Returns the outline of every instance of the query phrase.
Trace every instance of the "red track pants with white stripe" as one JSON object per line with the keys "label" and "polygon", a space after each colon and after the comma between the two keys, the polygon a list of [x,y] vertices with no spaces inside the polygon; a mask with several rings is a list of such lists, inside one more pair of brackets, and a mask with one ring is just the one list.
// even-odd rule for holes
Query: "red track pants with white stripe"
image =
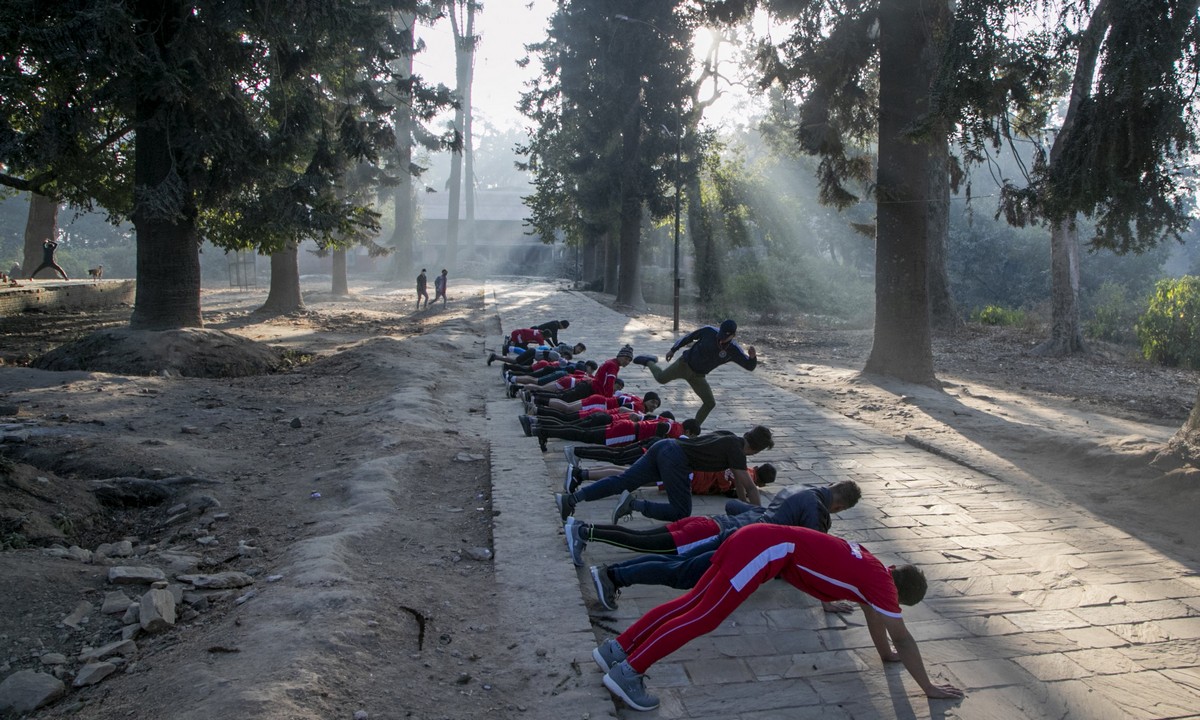
{"label": "red track pants with white stripe", "polygon": [[712,565],[694,588],[684,595],[651,609],[617,638],[617,642],[628,654],[627,660],[637,673],[644,673],[657,661],[669,655],[693,639],[712,631],[758,588],[762,580],[756,577],[739,592],[718,566]]}

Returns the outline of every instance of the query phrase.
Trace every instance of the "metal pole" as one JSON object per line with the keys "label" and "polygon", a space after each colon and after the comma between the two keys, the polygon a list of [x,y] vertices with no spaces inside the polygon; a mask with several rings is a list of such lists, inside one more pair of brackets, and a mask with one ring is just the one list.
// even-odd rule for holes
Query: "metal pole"
{"label": "metal pole", "polygon": [[673,288],[673,333],[678,334],[680,325],[680,286],[681,282],[679,268],[680,234],[681,177],[681,158],[682,126],[677,134],[677,141],[675,171],[674,229]]}

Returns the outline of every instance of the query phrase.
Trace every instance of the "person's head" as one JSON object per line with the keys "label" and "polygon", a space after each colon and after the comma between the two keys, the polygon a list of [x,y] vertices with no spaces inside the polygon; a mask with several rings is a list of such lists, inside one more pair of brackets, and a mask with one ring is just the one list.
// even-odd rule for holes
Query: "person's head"
{"label": "person's head", "polygon": [[689,437],[695,437],[700,435],[702,431],[701,426],[694,418],[687,418],[682,423],[683,434]]}
{"label": "person's head", "polygon": [[598,368],[597,362],[589,360],[584,363],[584,368],[586,372],[590,374],[594,374]]}
{"label": "person's head", "polygon": [[756,467],[754,476],[755,484],[760,487],[773,483],[777,475],[776,467],[769,463],[765,463]]}
{"label": "person's head", "polygon": [[420,274],[424,274],[426,273],[426,269],[424,268],[422,268],[420,272],[422,273]]}
{"label": "person's head", "polygon": [[835,513],[854,507],[861,497],[861,491],[857,483],[851,480],[844,480],[833,484],[830,488],[831,495],[831,499],[829,511]]}
{"label": "person's head", "polygon": [[659,417],[674,421],[675,417],[673,413],[669,411],[664,411],[658,415]]}
{"label": "person's head", "polygon": [[770,430],[764,426],[758,425],[743,435],[747,448],[747,455],[751,455],[773,447],[773,441]]}
{"label": "person's head", "polygon": [[722,344],[726,344],[734,338],[737,332],[737,323],[731,319],[727,319],[720,324],[718,335],[718,342]]}
{"label": "person's head", "polygon": [[923,572],[911,564],[899,566],[893,566],[889,568],[894,583],[897,589],[899,603],[908,606],[913,606],[919,603],[925,596],[928,585]]}
{"label": "person's head", "polygon": [[633,347],[627,344],[620,348],[616,356],[617,362],[623,367],[627,366],[633,359]]}
{"label": "person's head", "polygon": [[441,273],[442,275],[446,275],[448,271],[446,270],[448,269],[442,269]]}
{"label": "person's head", "polygon": [[650,391],[643,396],[643,402],[644,408],[647,413],[651,413],[661,407],[661,401],[660,397],[657,393]]}
{"label": "person's head", "polygon": [[580,355],[586,351],[586,346],[582,343],[576,343],[573,348],[572,352],[576,355]]}
{"label": "person's head", "polygon": [[614,378],[614,390],[623,390],[625,384],[623,380],[619,378]]}
{"label": "person's head", "polygon": [[560,329],[564,329],[568,328],[570,324],[568,320],[564,319],[559,321]]}

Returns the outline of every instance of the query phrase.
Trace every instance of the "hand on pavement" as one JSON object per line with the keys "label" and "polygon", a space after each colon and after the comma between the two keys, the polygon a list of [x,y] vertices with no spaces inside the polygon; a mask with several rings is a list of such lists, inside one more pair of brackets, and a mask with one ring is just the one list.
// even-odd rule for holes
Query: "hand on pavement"
{"label": "hand on pavement", "polygon": [[963,691],[949,684],[933,685],[924,692],[928,698],[943,699],[953,699],[965,697]]}

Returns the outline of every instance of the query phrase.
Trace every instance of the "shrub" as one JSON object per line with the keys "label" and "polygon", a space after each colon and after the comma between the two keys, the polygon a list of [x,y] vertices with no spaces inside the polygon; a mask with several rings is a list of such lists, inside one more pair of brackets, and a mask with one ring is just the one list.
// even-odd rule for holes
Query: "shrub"
{"label": "shrub", "polygon": [[1168,366],[1181,366],[1191,369],[1200,369],[1200,277],[1184,276],[1177,279],[1165,279],[1158,282],[1146,310],[1138,320],[1136,331],[1143,355],[1148,359]]}
{"label": "shrub", "polygon": [[972,320],[981,324],[995,326],[1019,326],[1026,324],[1026,316],[1023,310],[1005,308],[993,305],[989,305],[972,313]]}
{"label": "shrub", "polygon": [[1133,303],[1129,300],[1129,294],[1125,286],[1116,282],[1106,281],[1097,288],[1090,300],[1090,318],[1084,322],[1084,332],[1087,337],[1112,342],[1126,342],[1132,339],[1136,310]]}

